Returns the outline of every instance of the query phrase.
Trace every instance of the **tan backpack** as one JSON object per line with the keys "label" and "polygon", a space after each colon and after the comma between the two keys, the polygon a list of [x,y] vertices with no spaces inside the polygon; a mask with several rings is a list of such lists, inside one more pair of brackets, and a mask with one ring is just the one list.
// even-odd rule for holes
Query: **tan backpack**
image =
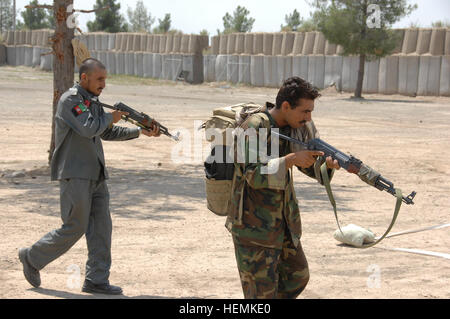
{"label": "tan backpack", "polygon": [[[206,138],[208,142],[211,142],[211,154],[205,162],[205,183],[207,204],[207,208],[212,212],[220,216],[227,216],[230,205],[232,192],[234,171],[234,162],[231,160],[226,161],[228,154],[228,159],[235,157],[232,147],[233,138],[228,129],[234,129],[244,121],[248,116],[262,111],[264,107],[254,103],[242,103],[235,105],[214,109],[212,117],[202,124],[199,129],[205,129]],[[208,159],[215,155],[216,148],[222,148],[222,154],[224,154],[224,163],[209,162]],[[207,133],[211,133],[210,128],[218,135],[222,135],[222,141],[215,141],[213,136]]]}

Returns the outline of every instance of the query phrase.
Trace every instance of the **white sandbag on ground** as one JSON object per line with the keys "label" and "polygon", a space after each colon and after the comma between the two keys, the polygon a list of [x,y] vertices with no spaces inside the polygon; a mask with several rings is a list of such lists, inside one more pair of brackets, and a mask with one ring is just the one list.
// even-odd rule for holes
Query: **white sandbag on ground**
{"label": "white sandbag on ground", "polygon": [[347,56],[343,58],[342,81],[342,90],[348,92],[354,92],[356,88],[359,68],[359,56]]}
{"label": "white sandbag on ground", "polygon": [[193,54],[195,55],[182,55],[182,71],[187,72],[187,76],[185,79],[188,83],[195,84],[199,84],[204,82],[203,71],[203,55]]}
{"label": "white sandbag on ground", "polygon": [[228,35],[219,35],[219,54],[222,55],[227,54],[228,39]]}
{"label": "white sandbag on ground", "polygon": [[439,94],[440,84],[441,56],[420,56],[419,63],[418,88],[417,95],[425,95],[438,96]]}
{"label": "white sandbag on ground", "polygon": [[398,93],[398,87],[399,65],[399,56],[387,56],[380,60],[379,70],[378,87],[378,92],[381,94],[394,94]]}
{"label": "white sandbag on ground", "polygon": [[205,82],[214,82],[216,78],[215,77],[215,71],[216,55],[205,55],[204,58],[204,78]]}
{"label": "white sandbag on ground", "polygon": [[439,94],[442,96],[450,96],[450,56],[442,56],[441,68],[440,77],[440,89]]}
{"label": "white sandbag on ground", "polygon": [[153,56],[153,78],[157,79],[161,78],[162,68],[162,55],[158,53],[154,53]]}
{"label": "white sandbag on ground", "polygon": [[283,37],[283,33],[274,33],[273,35],[272,54],[274,56],[281,55],[281,50]]}
{"label": "white sandbag on ground", "polygon": [[[253,37],[253,50],[252,48],[253,55],[263,54],[265,49],[264,48],[264,38],[265,34],[263,33],[255,33]],[[271,53],[271,49],[270,47],[270,51]]]}
{"label": "white sandbag on ground", "polygon": [[126,75],[134,75],[134,52],[128,51],[124,54],[125,65],[124,66],[124,71]]}
{"label": "white sandbag on ground", "polygon": [[123,52],[115,52],[115,66],[116,74],[125,74],[125,53]]}
{"label": "white sandbag on ground", "polygon": [[305,35],[305,33],[303,32],[296,32],[295,35],[293,46],[292,55],[301,55],[302,53]]}
{"label": "white sandbag on ground", "polygon": [[151,78],[153,75],[153,54],[149,52],[144,52],[143,55],[143,77],[147,78]]}
{"label": "white sandbag on ground", "polygon": [[238,75],[239,73],[238,83],[251,84],[251,71],[250,73],[251,65],[251,56],[249,55],[240,55],[239,58],[239,66]]}
{"label": "white sandbag on ground", "polygon": [[33,54],[33,47],[29,45],[25,45],[24,48],[24,65],[30,67],[32,66]]}
{"label": "white sandbag on ground", "polygon": [[313,55],[319,55],[324,54],[326,41],[324,34],[320,32],[316,32],[315,40],[314,42]]}
{"label": "white sandbag on ground", "polygon": [[303,47],[302,51],[302,55],[309,55],[313,53],[315,40],[316,34],[316,32],[306,32],[305,34],[305,38]]}
{"label": "white sandbag on ground", "polygon": [[269,55],[271,56],[264,56],[263,59],[263,86],[268,87],[277,87],[278,85],[278,76],[277,61],[277,57],[273,56]]}
{"label": "white sandbag on ground", "polygon": [[[244,42],[244,53],[248,55],[252,55],[253,53],[253,44],[255,36],[253,33],[245,33]],[[262,37],[261,36],[260,40],[262,44]],[[262,48],[262,45],[261,46]]]}
{"label": "white sandbag on ground", "polygon": [[335,84],[338,91],[342,91],[342,76],[343,56],[325,56],[325,63],[324,86],[325,88]]}
{"label": "white sandbag on ground", "polygon": [[218,55],[216,59],[215,70],[215,72],[216,82],[220,82],[227,81],[227,71],[228,55]]}
{"label": "white sandbag on ground", "polygon": [[293,56],[292,68],[293,70],[293,76],[297,76],[305,80],[309,79],[308,78],[308,68],[309,70],[308,61],[309,57],[308,56],[304,56],[298,55],[300,56]]}
{"label": "white sandbag on ground", "polygon": [[324,88],[325,63],[325,56],[321,55],[310,55],[308,61],[308,81],[316,87],[320,89]]}
{"label": "white sandbag on ground", "polygon": [[252,55],[250,61],[250,75],[251,85],[259,87],[265,86],[264,83],[264,58],[266,58],[262,55]]}
{"label": "white sandbag on ground", "polygon": [[112,50],[106,52],[106,64],[107,72],[110,74],[117,74],[116,71],[116,54]]}
{"label": "white sandbag on ground", "polygon": [[418,29],[406,29],[405,32],[402,49],[402,54],[410,54],[416,52],[418,35]]}
{"label": "white sandbag on ground", "polygon": [[0,44],[0,65],[2,65],[6,64],[6,46],[4,44]]}
{"label": "white sandbag on ground", "polygon": [[368,93],[378,93],[378,89],[379,69],[379,64],[380,60],[378,58],[377,60],[371,61],[366,61],[365,64],[365,69],[363,83],[363,92]]}
{"label": "white sandbag on ground", "polygon": [[430,54],[436,56],[444,55],[445,39],[447,30],[444,28],[433,28],[432,31],[430,47]]}
{"label": "white sandbag on ground", "polygon": [[[274,34],[272,33],[263,33],[263,52],[261,52],[265,55],[272,55],[273,49]],[[259,54],[255,48],[254,46],[254,54]],[[257,39],[255,40],[258,40],[258,35],[257,33]],[[253,44],[258,44],[256,43],[255,43]]]}
{"label": "white sandbag on ground", "polygon": [[144,71],[143,64],[143,52],[134,52],[134,75],[139,77],[143,77],[143,69]]}
{"label": "white sandbag on ground", "polygon": [[238,82],[239,76],[239,56],[237,55],[230,55],[228,56],[227,67],[227,82],[236,83]]}
{"label": "white sandbag on ground", "polygon": [[420,29],[418,36],[416,52],[416,54],[420,55],[429,53],[430,49],[430,48],[432,29]]}
{"label": "white sandbag on ground", "polygon": [[398,89],[398,93],[403,95],[414,96],[417,94],[418,85],[419,69],[419,56],[415,55],[408,56],[399,56],[399,74]]}
{"label": "white sandbag on ground", "polygon": [[293,32],[286,32],[282,34],[284,35],[283,36],[281,48],[281,55],[286,56],[292,54],[293,49],[293,45],[295,38],[295,33]]}

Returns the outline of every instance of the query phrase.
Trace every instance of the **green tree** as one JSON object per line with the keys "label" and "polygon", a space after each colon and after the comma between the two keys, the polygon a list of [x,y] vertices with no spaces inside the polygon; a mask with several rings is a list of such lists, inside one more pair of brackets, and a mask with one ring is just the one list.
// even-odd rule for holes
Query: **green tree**
{"label": "green tree", "polygon": [[409,14],[418,7],[415,5],[408,5],[406,0],[315,0],[313,4],[316,10],[313,15],[314,19],[317,23],[319,29],[331,43],[337,44],[343,46],[343,55],[357,55],[360,57],[359,62],[359,68],[355,98],[362,98],[362,91],[365,61],[385,56],[391,54],[398,42],[398,37],[391,29],[393,24]]}
{"label": "green tree", "polygon": [[450,21],[447,20],[443,21],[439,20],[439,21],[432,22],[432,27],[435,28],[450,28]]}
{"label": "green tree", "polygon": [[13,7],[12,0],[0,0],[0,34],[4,32],[4,31],[11,30],[13,27]]}
{"label": "green tree", "polygon": [[128,31],[128,26],[124,18],[120,13],[120,3],[116,3],[116,0],[96,0],[96,4],[94,5],[94,9],[97,9],[109,7],[108,9],[96,11],[95,13],[96,17],[94,21],[87,22],[88,31],[90,32],[101,31],[114,33],[119,32],[124,32]]}
{"label": "green tree", "polygon": [[156,33],[167,33],[170,31],[171,27],[171,17],[170,13],[166,13],[163,19],[158,19],[159,25],[155,28],[153,32]]}
{"label": "green tree", "polygon": [[225,16],[223,17],[224,33],[243,32],[249,32],[252,30],[255,19],[249,17],[250,12],[244,7],[238,6],[233,13],[233,17],[227,12]]}
{"label": "green tree", "polygon": [[148,11],[144,4],[142,0],[136,2],[136,7],[133,11],[129,6],[127,12],[131,31],[138,32],[151,32],[151,27],[155,20]]}
{"label": "green tree", "polygon": [[[18,22],[17,26],[19,30],[20,29],[31,29],[29,30],[38,29],[43,29],[51,27],[51,20],[52,18],[46,9],[38,8],[30,9],[32,8],[28,8],[21,12],[21,16],[24,22]],[[28,5],[35,6],[39,5],[37,0],[33,0]]]}
{"label": "green tree", "polygon": [[304,22],[299,13],[295,8],[294,11],[290,14],[286,14],[285,19],[286,25],[281,25],[281,31],[298,31],[298,29]]}

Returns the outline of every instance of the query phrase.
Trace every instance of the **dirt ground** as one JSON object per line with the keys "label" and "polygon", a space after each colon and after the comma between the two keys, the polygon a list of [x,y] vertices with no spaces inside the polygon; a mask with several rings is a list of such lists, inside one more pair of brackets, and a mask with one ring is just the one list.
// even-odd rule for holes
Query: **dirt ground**
{"label": "dirt ground", "polygon": [[[210,213],[206,207],[202,162],[194,157],[185,163],[177,163],[170,159],[176,143],[164,136],[158,139],[142,137],[128,142],[103,142],[110,175],[109,185],[113,226],[111,283],[123,287],[124,295],[117,298],[243,298],[231,238],[224,226],[225,219]],[[47,160],[51,128],[52,74],[23,67],[0,67],[0,143],[2,151],[0,158],[0,298],[107,298],[102,295],[92,296],[81,292],[87,253],[85,239],[81,240],[67,253],[41,271],[42,285],[38,290],[31,287],[24,278],[17,254],[19,248],[31,245],[47,232],[60,226],[58,183],[50,181]],[[327,88],[317,103],[313,116],[322,138],[334,146],[359,158],[389,179],[406,194],[417,190],[415,205],[402,207],[394,232],[450,223],[450,98],[367,95],[364,103],[350,100],[351,94],[341,94]],[[309,263],[311,279],[301,298],[315,299],[320,298],[450,298],[450,261],[444,258],[387,250],[391,248],[418,249],[449,254],[450,245],[449,228],[421,232],[386,239],[375,248],[359,249],[341,245],[332,236],[337,227],[324,188],[301,173],[295,172],[295,186],[300,205],[303,228],[302,244]],[[275,100],[277,89],[232,86],[222,83],[195,85],[154,81],[122,76],[111,78],[101,100],[107,103],[122,101],[153,116],[173,131],[185,129],[194,134],[196,123],[209,117],[213,108],[243,102],[262,103]],[[332,184],[342,225],[352,223],[368,228],[380,236],[389,224],[395,204],[394,197],[364,184],[357,177],[340,170],[335,176]],[[201,154],[203,146],[193,144],[192,154]]]}

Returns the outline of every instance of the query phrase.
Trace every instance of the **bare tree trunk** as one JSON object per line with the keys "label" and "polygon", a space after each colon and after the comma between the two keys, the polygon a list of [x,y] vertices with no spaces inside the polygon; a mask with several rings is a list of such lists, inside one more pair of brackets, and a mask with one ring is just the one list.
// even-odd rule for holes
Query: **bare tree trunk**
{"label": "bare tree trunk", "polygon": [[67,9],[68,5],[73,5],[73,0],[54,0],[55,33],[53,38],[51,39],[54,56],[53,68],[54,76],[54,85],[52,123],[52,132],[48,159],[50,164],[55,147],[55,123],[54,119],[58,102],[62,94],[74,85],[74,59],[73,50],[71,42],[74,37],[74,28],[68,28],[66,21],[68,16]]}
{"label": "bare tree trunk", "polygon": [[359,69],[358,73],[357,84],[354,98],[362,98],[362,92],[365,67],[366,56],[365,54],[361,54],[360,56],[359,63]]}

